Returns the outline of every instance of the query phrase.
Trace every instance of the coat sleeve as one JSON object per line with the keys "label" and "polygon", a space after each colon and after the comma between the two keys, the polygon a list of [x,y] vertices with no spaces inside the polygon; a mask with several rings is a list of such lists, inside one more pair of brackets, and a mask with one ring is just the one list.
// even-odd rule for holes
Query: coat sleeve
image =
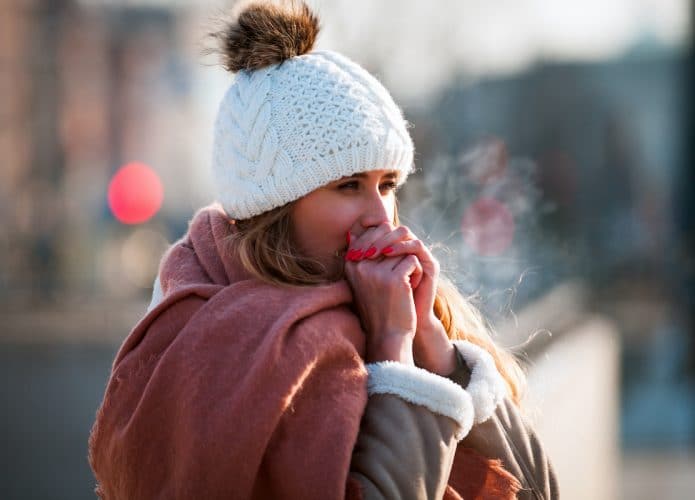
{"label": "coat sleeve", "polygon": [[472,399],[463,389],[447,379],[421,369],[396,363],[386,362],[368,366],[369,375],[368,388],[369,397],[352,457],[350,476],[359,483],[360,497],[366,499],[425,499],[440,498],[444,495],[458,442],[470,430],[473,419]]}
{"label": "coat sleeve", "polygon": [[[522,483],[522,488],[517,494],[519,500],[553,500],[559,498],[559,490],[556,477],[550,460],[535,432],[514,403],[506,397],[488,420],[474,425],[461,444],[475,449],[487,457],[501,459],[505,469],[513,474]],[[457,348],[457,368],[448,378],[465,388],[470,380],[471,372]]]}

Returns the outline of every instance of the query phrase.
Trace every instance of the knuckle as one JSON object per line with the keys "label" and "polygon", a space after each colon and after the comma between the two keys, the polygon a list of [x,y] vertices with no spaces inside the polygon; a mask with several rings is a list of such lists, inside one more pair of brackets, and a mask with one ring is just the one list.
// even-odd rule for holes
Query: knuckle
{"label": "knuckle", "polygon": [[398,226],[400,227],[396,228],[395,232],[398,237],[402,238],[407,236],[409,232],[408,228],[405,226]]}
{"label": "knuckle", "polygon": [[406,256],[404,260],[405,262],[406,263],[410,265],[419,265],[419,261],[415,255],[410,254]]}
{"label": "knuckle", "polygon": [[368,238],[371,233],[372,229],[371,227],[366,229],[356,238],[356,240],[354,244],[356,248],[367,238]]}
{"label": "knuckle", "polygon": [[381,222],[377,227],[380,233],[386,234],[386,233],[391,231],[391,224],[387,222]]}

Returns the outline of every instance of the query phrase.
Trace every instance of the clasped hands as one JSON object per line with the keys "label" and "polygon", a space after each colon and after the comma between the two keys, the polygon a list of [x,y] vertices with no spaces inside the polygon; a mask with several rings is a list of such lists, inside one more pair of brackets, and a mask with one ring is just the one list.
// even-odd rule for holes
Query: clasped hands
{"label": "clasped hands", "polygon": [[346,236],[348,247],[345,257],[345,276],[352,290],[356,307],[367,336],[366,362],[374,362],[390,360],[417,366],[440,375],[449,375],[456,367],[455,351],[440,321],[434,314],[433,309],[440,269],[439,264],[426,246],[405,226],[395,227],[387,223],[369,228],[358,236],[349,231]]}

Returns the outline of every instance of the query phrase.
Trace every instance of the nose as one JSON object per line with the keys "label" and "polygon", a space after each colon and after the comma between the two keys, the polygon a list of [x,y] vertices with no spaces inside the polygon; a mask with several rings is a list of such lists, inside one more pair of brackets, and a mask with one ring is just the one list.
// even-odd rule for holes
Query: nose
{"label": "nose", "polygon": [[365,201],[365,205],[359,221],[361,226],[365,229],[377,226],[385,222],[392,223],[394,214],[394,201],[391,197],[381,195],[378,191],[370,195]]}

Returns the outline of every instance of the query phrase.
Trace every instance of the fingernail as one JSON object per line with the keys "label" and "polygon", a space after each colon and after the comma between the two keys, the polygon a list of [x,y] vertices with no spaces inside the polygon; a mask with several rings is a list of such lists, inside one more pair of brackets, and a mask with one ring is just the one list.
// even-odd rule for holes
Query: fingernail
{"label": "fingernail", "polygon": [[358,260],[358,254],[360,254],[360,256],[362,252],[358,250],[354,249],[351,250],[350,249],[346,255],[346,260],[350,261],[354,261]]}
{"label": "fingernail", "polygon": [[346,234],[346,239],[347,245],[349,245],[351,240],[351,236],[349,231],[347,231]]}
{"label": "fingernail", "polygon": [[381,254],[388,254],[392,252],[393,252],[393,248],[390,246],[383,248],[381,252],[383,253]]}
{"label": "fingernail", "polygon": [[364,258],[368,258],[372,256],[376,253],[377,249],[376,248],[372,246],[365,252],[364,257]]}
{"label": "fingernail", "polygon": [[364,252],[358,249],[357,251],[356,249],[353,258],[353,260],[356,261],[360,260],[363,258]]}

